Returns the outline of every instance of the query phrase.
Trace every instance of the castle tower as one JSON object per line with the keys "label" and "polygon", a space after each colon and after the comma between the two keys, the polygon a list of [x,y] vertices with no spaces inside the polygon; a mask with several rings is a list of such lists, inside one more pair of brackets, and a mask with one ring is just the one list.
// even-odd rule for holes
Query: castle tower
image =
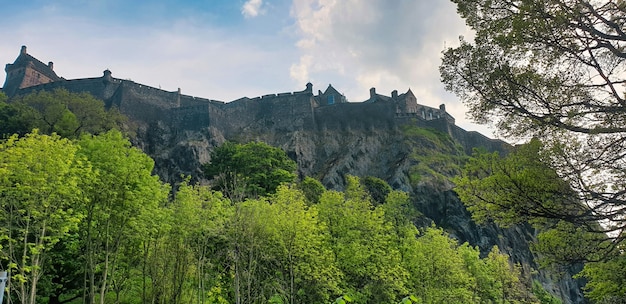
{"label": "castle tower", "polygon": [[28,54],[26,46],[22,46],[20,53],[13,64],[7,64],[5,68],[6,74],[5,82],[2,89],[5,94],[10,97],[16,94],[19,89],[38,85],[56,81],[63,80],[53,70],[53,63],[50,61],[47,65]]}

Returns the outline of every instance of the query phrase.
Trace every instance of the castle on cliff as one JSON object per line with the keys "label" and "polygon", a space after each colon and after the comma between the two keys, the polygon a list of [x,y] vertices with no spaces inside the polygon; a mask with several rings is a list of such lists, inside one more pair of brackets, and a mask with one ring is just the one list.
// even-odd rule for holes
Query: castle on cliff
{"label": "castle on cliff", "polygon": [[40,90],[48,91],[60,88],[77,93],[86,92],[105,102],[106,107],[118,107],[121,112],[134,120],[147,126],[162,123],[182,132],[212,127],[224,130],[226,135],[261,128],[269,128],[278,131],[308,130],[312,129],[331,130],[350,128],[374,128],[384,126],[396,126],[400,123],[409,121],[418,125],[438,129],[457,138],[462,135],[455,124],[454,118],[447,112],[444,105],[435,108],[419,104],[416,97],[411,90],[400,94],[395,90],[388,96],[378,94],[374,88],[370,89],[370,98],[361,102],[347,102],[346,98],[330,84],[323,93],[320,89],[315,95],[312,83],[307,83],[305,89],[301,91],[272,94],[251,98],[245,97],[228,102],[190,96],[182,94],[180,89],[172,92],[113,77],[111,71],[105,70],[101,77],[75,79],[69,80],[57,75],[54,71],[52,62],[45,64],[28,53],[26,46],[22,46],[19,55],[13,63],[5,65],[6,79],[1,90],[9,97],[26,94]]}

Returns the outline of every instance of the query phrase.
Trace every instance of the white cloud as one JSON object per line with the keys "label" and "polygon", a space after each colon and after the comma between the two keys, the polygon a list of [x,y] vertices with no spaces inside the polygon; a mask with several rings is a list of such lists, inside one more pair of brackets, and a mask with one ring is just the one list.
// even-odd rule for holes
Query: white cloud
{"label": "white cloud", "polygon": [[255,17],[262,13],[261,7],[263,3],[263,0],[249,0],[243,4],[241,12],[246,18],[250,18]]}
{"label": "white cloud", "polygon": [[293,0],[291,12],[299,39],[296,45],[300,52],[300,59],[291,64],[291,77],[302,82],[305,77],[313,80],[334,81],[333,86],[344,92],[351,101],[362,101],[369,97],[369,88],[375,87],[380,94],[390,95],[392,90],[404,92],[410,88],[416,95],[420,103],[436,107],[444,103],[460,125],[469,126],[469,122],[465,117],[465,110],[456,97],[446,92],[439,80],[439,67],[442,49],[458,44],[458,35],[472,36],[463,21],[456,13],[454,4],[445,0],[404,0],[400,1],[378,0]]}

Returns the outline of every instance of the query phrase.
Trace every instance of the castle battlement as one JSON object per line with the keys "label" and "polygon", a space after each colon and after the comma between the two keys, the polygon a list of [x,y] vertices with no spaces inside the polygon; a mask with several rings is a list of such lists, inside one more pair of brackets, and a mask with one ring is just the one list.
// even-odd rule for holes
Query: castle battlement
{"label": "castle battlement", "polygon": [[2,90],[10,97],[41,90],[51,90],[62,88],[72,92],[86,92],[103,101],[108,107],[115,106],[123,113],[134,119],[150,124],[156,121],[166,121],[181,129],[196,129],[217,125],[235,130],[249,128],[270,127],[279,129],[308,128],[333,128],[348,123],[359,124],[359,119],[375,125],[377,119],[386,124],[393,124],[392,120],[408,118],[424,121],[441,121],[445,124],[454,125],[455,120],[445,109],[445,105],[436,108],[418,104],[417,99],[410,89],[399,95],[397,90],[392,91],[390,96],[378,94],[375,88],[370,89],[370,99],[360,102],[348,102],[345,96],[329,84],[324,92],[313,93],[313,84],[307,83],[304,90],[298,91],[267,94],[251,98],[245,97],[226,102],[182,94],[180,88],[176,91],[168,91],[128,80],[113,78],[110,70],[106,69],[101,77],[66,80],[54,73],[52,63],[46,65],[26,52],[26,47],[22,47],[16,61],[6,67],[7,77]]}

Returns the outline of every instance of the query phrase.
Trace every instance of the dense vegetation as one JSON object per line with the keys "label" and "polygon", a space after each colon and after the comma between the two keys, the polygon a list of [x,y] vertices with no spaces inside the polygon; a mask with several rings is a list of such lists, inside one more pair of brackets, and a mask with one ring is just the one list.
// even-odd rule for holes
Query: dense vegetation
{"label": "dense vegetation", "polygon": [[0,145],[0,171],[2,268],[12,272],[9,293],[12,303],[63,302],[138,303],[326,303],[347,294],[356,303],[395,303],[410,294],[424,303],[433,303],[444,299],[462,302],[530,300],[518,277],[519,273],[495,247],[487,257],[481,259],[477,248],[459,244],[435,227],[418,230],[405,215],[405,209],[410,207],[408,195],[397,191],[388,191],[385,201],[375,207],[372,198],[356,177],[349,177],[346,192],[322,191],[318,203],[308,200],[301,190],[287,184],[278,187],[273,194],[235,203],[207,187],[189,185],[186,181],[176,186],[176,196],[169,196],[170,188],[151,173],[153,164],[150,158],[135,148],[117,131],[110,131],[97,136],[85,135],[76,140],[64,139],[57,135],[27,134],[23,137],[12,136]]}
{"label": "dense vegetation", "polygon": [[471,117],[479,123],[493,123],[503,136],[523,144],[507,157],[486,153],[479,154],[465,167],[463,177],[457,180],[457,190],[476,218],[506,224],[530,221],[543,231],[536,249],[544,254],[543,264],[585,262],[585,268],[581,274],[591,280],[587,286],[587,296],[593,300],[610,302],[616,299],[626,299],[624,259],[626,254],[626,93],[623,88],[626,83],[626,1],[545,0],[453,0],[458,11],[475,33],[472,42],[461,38],[459,47],[446,49],[440,71],[447,89],[456,93],[469,108]]}

